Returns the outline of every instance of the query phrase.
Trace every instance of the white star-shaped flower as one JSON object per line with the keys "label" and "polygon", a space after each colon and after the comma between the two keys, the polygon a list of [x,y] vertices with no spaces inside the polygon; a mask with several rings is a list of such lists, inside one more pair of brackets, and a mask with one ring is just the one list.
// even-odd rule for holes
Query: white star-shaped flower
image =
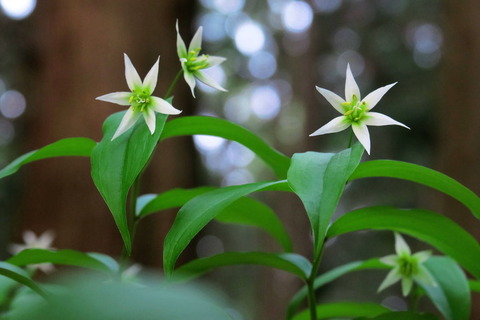
{"label": "white star-shaped flower", "polygon": [[332,120],[311,134],[310,136],[314,136],[342,131],[351,126],[355,135],[369,155],[370,153],[370,138],[367,126],[374,126],[397,125],[410,129],[407,126],[383,114],[375,112],[370,112],[390,88],[394,86],[396,83],[391,84],[377,89],[369,94],[362,100],[359,88],[354,78],[349,65],[348,64],[346,74],[345,95],[345,99],[330,91],[319,87],[315,87],[319,92],[342,116],[337,117]]}
{"label": "white star-shaped flower", "polygon": [[[22,239],[23,237],[24,244],[10,244],[9,250],[12,254],[16,254],[24,250],[29,249],[53,249],[52,244],[55,237],[53,231],[49,230],[46,231],[37,237],[35,233],[29,230],[23,232]],[[55,269],[52,263],[42,263],[40,264],[34,264],[29,266],[33,269],[39,269],[46,273],[50,273]]]}
{"label": "white star-shaped flower", "polygon": [[212,78],[201,70],[215,66],[220,64],[227,59],[223,57],[211,56],[204,54],[200,55],[202,40],[202,32],[203,28],[199,27],[191,41],[187,50],[185,43],[179,33],[178,20],[176,25],[177,37],[177,52],[183,71],[184,78],[191,90],[193,96],[195,97],[194,90],[196,83],[195,78],[196,78],[205,84],[215,89],[222,91],[228,91],[222,87]]}
{"label": "white star-shaped flower", "polygon": [[159,67],[159,57],[142,82],[135,68],[126,54],[124,54],[125,66],[125,75],[128,87],[132,92],[115,92],[97,97],[96,99],[121,105],[130,107],[122,119],[120,124],[112,138],[113,140],[131,128],[142,115],[151,133],[154,134],[156,123],[155,112],[166,114],[178,114],[182,112],[175,108],[167,101],[158,97],[152,95],[157,83]]}
{"label": "white star-shaped flower", "polygon": [[401,280],[403,296],[407,296],[410,292],[414,281],[426,284],[427,285],[436,286],[435,282],[427,269],[422,265],[431,255],[431,251],[423,251],[412,254],[408,245],[399,233],[394,233],[395,237],[395,245],[396,255],[391,255],[381,258],[380,261],[385,264],[393,267],[379,287],[377,292],[379,292]]}

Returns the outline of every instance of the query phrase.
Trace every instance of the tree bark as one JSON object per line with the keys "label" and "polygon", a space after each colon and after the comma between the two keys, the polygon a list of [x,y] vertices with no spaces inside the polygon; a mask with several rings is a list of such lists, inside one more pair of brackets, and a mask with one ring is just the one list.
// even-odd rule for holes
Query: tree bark
{"label": "tree bark", "polygon": [[[478,165],[480,157],[480,111],[478,107],[478,97],[480,90],[480,83],[477,79],[480,72],[480,39],[478,32],[480,25],[478,18],[480,14],[480,2],[473,0],[465,0],[460,3],[453,0],[449,0],[445,2],[445,32],[443,71],[443,95],[439,118],[439,148],[440,170],[467,186],[477,194],[480,194],[480,170]],[[480,239],[479,221],[467,209],[451,198],[443,196],[439,198],[440,212],[445,212],[472,234]],[[480,318],[480,298],[474,294],[472,304],[474,309],[471,318],[476,319]]]}

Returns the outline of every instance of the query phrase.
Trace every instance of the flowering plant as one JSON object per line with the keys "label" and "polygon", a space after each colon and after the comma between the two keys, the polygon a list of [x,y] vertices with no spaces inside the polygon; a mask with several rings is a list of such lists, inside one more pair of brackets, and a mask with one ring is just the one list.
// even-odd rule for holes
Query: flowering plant
{"label": "flowering plant", "polygon": [[[470,234],[449,218],[428,210],[373,206],[349,211],[336,220],[334,214],[346,185],[362,178],[380,177],[401,179],[430,187],[451,196],[466,206],[476,217],[480,219],[480,198],[460,183],[439,172],[414,164],[388,160],[362,160],[365,150],[370,155],[370,140],[367,125],[405,125],[382,114],[370,111],[394,84],[379,88],[362,99],[349,66],[346,75],[345,100],[327,89],[316,88],[341,115],[317,130],[312,135],[337,132],[351,127],[359,141],[336,153],[306,152],[287,157],[250,131],[226,120],[202,116],[187,116],[167,121],[168,116],[179,114],[170,95],[182,73],[193,94],[197,79],[220,91],[226,91],[201,71],[223,62],[224,58],[200,54],[202,29],[198,29],[188,48],[179,34],[177,24],[177,50],[181,68],[164,98],[153,96],[159,70],[158,58],[142,82],[127,55],[124,56],[126,81],[130,91],[106,94],[96,99],[130,107],[125,111],[115,113],[105,120],[102,140],[97,142],[87,138],[67,138],[21,156],[0,171],[0,178],[11,175],[28,163],[58,156],[90,156],[92,179],[109,208],[124,243],[124,249],[119,260],[101,253],[85,253],[72,250],[56,250],[50,247],[53,239],[47,233],[37,239],[32,233],[25,233],[25,247],[14,246],[13,257],[0,263],[0,273],[8,282],[0,282],[1,290],[7,292],[3,298],[2,319],[170,319],[233,319],[218,302],[197,294],[195,289],[184,292],[174,284],[196,278],[218,267],[242,264],[262,265],[292,273],[305,285],[292,298],[286,309],[287,319],[353,318],[358,319],[469,319],[472,291],[480,292],[480,245]],[[158,144],[168,138],[194,134],[212,135],[235,141],[250,149],[270,167],[277,179],[219,188],[173,189],[157,195],[139,195],[142,174]],[[277,241],[282,249],[277,252],[228,252],[194,260],[176,267],[177,259],[201,230],[211,221],[219,218],[230,223],[253,225],[263,229]],[[376,303],[345,302],[325,303],[317,298],[316,290],[346,274],[366,269],[381,270],[391,269],[383,283],[374,283],[382,290],[401,280],[403,295],[411,297],[408,311],[398,312]],[[137,223],[149,215],[173,207],[181,207],[166,237],[163,251],[164,269],[168,284],[142,280],[137,266],[128,267]],[[351,262],[319,274],[326,242],[336,237],[360,230],[393,230],[396,241],[396,255]],[[254,193],[268,190],[294,193],[301,200],[309,220],[313,237],[312,256],[305,257],[293,251],[291,238],[282,222],[268,206],[248,196]],[[54,285],[37,281],[34,277],[36,270],[28,267],[42,264],[75,266],[96,271],[100,274],[100,281],[80,280],[80,284]],[[400,233],[421,240],[437,250],[438,256],[424,251],[413,254]],[[418,307],[418,299],[427,296],[438,309],[437,315],[423,313]],[[303,301],[308,302],[308,308],[303,309]]]}

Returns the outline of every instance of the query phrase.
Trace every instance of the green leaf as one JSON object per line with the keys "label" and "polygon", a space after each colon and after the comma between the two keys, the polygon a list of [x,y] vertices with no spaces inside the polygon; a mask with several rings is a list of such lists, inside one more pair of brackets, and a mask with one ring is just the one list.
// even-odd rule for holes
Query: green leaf
{"label": "green leaf", "polygon": [[188,135],[208,135],[221,137],[230,140],[238,142],[251,150],[259,156],[266,164],[270,166],[279,179],[285,179],[290,163],[290,159],[274,149],[252,132],[240,126],[228,121],[219,118],[202,116],[190,116],[186,117],[177,118],[167,123],[161,138],[162,140],[173,137]]}
{"label": "green leaf", "polygon": [[439,318],[432,314],[418,314],[408,311],[404,311],[402,312],[393,312],[385,313],[376,317],[372,318],[364,318],[366,317],[359,318],[355,318],[355,320],[438,320]]}
{"label": "green leaf", "polygon": [[[382,263],[376,258],[364,261],[357,261],[342,265],[324,273],[316,278],[314,281],[314,289],[316,290],[322,286],[331,282],[348,273],[368,269],[388,269],[389,267]],[[307,298],[308,292],[307,286],[305,286],[296,293],[294,297],[290,300],[287,311],[287,319],[289,320],[293,318],[296,311],[302,302]]]}
{"label": "green leaf", "polygon": [[34,161],[55,157],[68,156],[90,156],[92,150],[96,144],[96,142],[87,138],[65,138],[35,151],[32,151],[19,157],[1,170],[0,171],[0,179],[15,173],[24,165]]}
{"label": "green leaf", "polygon": [[431,187],[451,196],[459,201],[469,208],[476,217],[480,219],[480,198],[472,191],[455,180],[437,171],[421,166],[400,161],[384,160],[374,160],[365,162],[359,165],[350,177],[349,181],[360,178],[377,177],[385,177],[396,178],[411,181]]}
{"label": "green leaf", "polygon": [[307,279],[311,271],[311,263],[305,258],[297,254],[289,253],[283,253],[245,252],[228,252],[208,257],[194,260],[178,268],[175,272],[175,279],[183,281],[188,280],[192,278],[197,277],[218,267],[247,264],[260,265],[271,267],[291,273],[304,280]]}
{"label": "green leaf", "polygon": [[6,261],[13,265],[20,266],[20,267],[33,264],[48,263],[75,266],[106,272],[113,272],[118,271],[118,267],[111,263],[111,257],[108,261],[108,256],[96,253],[88,254],[72,250],[62,250],[32,249],[25,249]]}
{"label": "green leaf", "polygon": [[142,218],[151,214],[164,210],[180,207],[189,201],[197,196],[216,189],[217,188],[211,187],[197,187],[199,188],[188,189],[178,188],[169,190],[163,193],[159,194],[149,194],[140,196],[137,201],[137,208],[136,213],[139,218]]}
{"label": "green leaf", "polygon": [[129,130],[112,141],[110,141],[119,124],[125,112],[120,112],[112,115],[106,119],[103,128],[104,135],[102,141],[93,149],[91,157],[92,167],[92,178],[97,188],[107,204],[112,214],[123,239],[127,252],[131,252],[131,237],[126,215],[126,200],[130,188],[145,166],[150,158],[157,144],[167,117],[166,115],[156,113],[156,129],[153,135],[149,131],[147,126],[143,120],[138,122]]}
{"label": "green leaf", "polygon": [[293,155],[291,167],[288,172],[288,182],[295,193],[299,196],[303,203],[310,220],[314,236],[315,256],[318,256],[323,244],[325,233],[342,194],[347,180],[354,170],[360,161],[364,150],[360,144],[356,143],[353,148],[346,149],[339,153],[324,153],[310,152]]}
{"label": "green leaf", "polygon": [[20,283],[28,287],[46,299],[47,294],[33,281],[28,273],[24,270],[18,267],[7,262],[0,262],[0,274]]}
{"label": "green leaf", "polygon": [[327,236],[329,238],[350,232],[368,229],[381,230],[391,230],[407,234],[430,244],[445,254],[456,260],[462,266],[476,277],[480,279],[480,245],[471,235],[447,217],[427,210],[416,209],[404,210],[388,207],[372,207],[356,210],[346,214],[333,223],[329,229]]}
{"label": "green leaf", "polygon": [[[281,222],[272,210],[266,205],[254,199],[246,197],[242,197],[228,206],[215,217],[216,220],[225,223],[237,224],[257,227],[265,231],[277,240],[284,250],[288,252],[292,250],[291,240]],[[180,207],[192,199],[197,196],[216,189],[212,187],[201,187],[192,189],[173,189],[158,195],[150,194],[144,195],[138,198],[137,205],[137,216],[141,218],[153,213],[163,210]]]}
{"label": "green leaf", "polygon": [[214,190],[196,197],[183,206],[179,211],[174,222],[165,239],[164,246],[164,268],[167,275],[171,275],[173,271],[176,261],[181,253],[199,231],[209,222],[219,214],[227,207],[240,198],[254,192],[270,190],[275,190],[288,191],[290,190],[286,181],[276,181],[274,182],[262,182],[226,187]]}
{"label": "green leaf", "polygon": [[[340,302],[336,303],[330,303],[319,305],[316,307],[317,313],[317,319],[345,318],[350,317],[373,317],[390,312],[391,310],[378,304],[372,303],[344,302]],[[305,310],[292,318],[295,320],[310,320],[310,314],[309,310]]]}
{"label": "green leaf", "polygon": [[472,292],[480,292],[480,282],[478,279],[477,281],[473,280],[469,280],[468,283],[469,281],[469,287]]}
{"label": "green leaf", "polygon": [[430,257],[423,265],[426,267],[436,282],[437,286],[431,286],[418,283],[424,290],[435,305],[448,320],[466,320],[470,319],[471,302],[470,291],[467,279],[464,273],[458,265],[453,260],[448,257]]}

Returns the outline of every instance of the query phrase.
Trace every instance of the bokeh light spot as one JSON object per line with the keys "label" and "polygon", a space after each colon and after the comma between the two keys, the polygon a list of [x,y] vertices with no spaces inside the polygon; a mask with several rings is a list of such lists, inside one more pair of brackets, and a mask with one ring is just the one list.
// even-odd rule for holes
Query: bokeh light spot
{"label": "bokeh light spot", "polygon": [[278,93],[274,87],[269,85],[261,86],[254,89],[251,95],[251,106],[252,110],[257,117],[264,120],[268,120],[272,119],[279,113],[281,105],[281,101]]}
{"label": "bokeh light spot", "polygon": [[2,9],[7,16],[12,19],[19,20],[23,19],[29,16],[33,11],[36,5],[36,0],[0,0],[0,5]]}
{"label": "bokeh light spot", "polygon": [[248,64],[249,73],[253,76],[258,79],[267,79],[271,77],[276,71],[277,67],[277,62],[275,56],[269,52],[262,51],[250,57]]}
{"label": "bokeh light spot", "polygon": [[282,21],[284,26],[287,31],[294,32],[303,32],[307,30],[310,26],[312,22],[313,18],[313,13],[310,5],[305,2],[301,1],[292,1],[285,5],[282,11]]}
{"label": "bokeh light spot", "polygon": [[0,111],[4,117],[12,119],[16,118],[23,114],[25,110],[26,106],[26,101],[24,96],[20,92],[13,90],[9,90],[5,92],[0,96]]}
{"label": "bokeh light spot", "polygon": [[265,41],[265,35],[261,27],[257,24],[253,22],[249,21],[243,23],[239,25],[235,32],[234,40],[236,46],[241,53],[246,55],[250,55],[260,50],[264,47]]}

